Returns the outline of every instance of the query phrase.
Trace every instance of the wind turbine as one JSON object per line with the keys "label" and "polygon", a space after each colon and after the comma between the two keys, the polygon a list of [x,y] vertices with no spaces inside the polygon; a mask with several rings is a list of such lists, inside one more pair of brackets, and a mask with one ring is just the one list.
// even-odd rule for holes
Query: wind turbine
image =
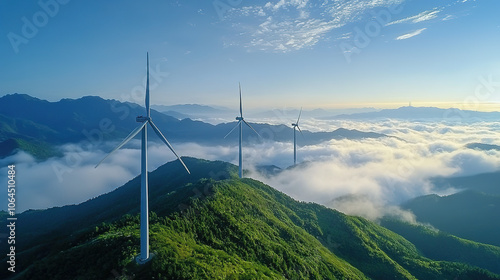
{"label": "wind turbine", "polygon": [[291,124],[294,130],[294,165],[296,165],[297,158],[296,153],[296,130],[298,129],[301,134],[303,135],[301,129],[300,131],[299,123],[302,110],[302,107],[301,109],[296,123],[293,123]]}
{"label": "wind turbine", "polygon": [[147,52],[147,70],[146,93],[145,100],[146,112],[146,116],[137,116],[136,121],[142,124],[131,132],[120,144],[98,163],[95,167],[98,167],[103,161],[133,138],[140,132],[142,131],[141,160],[141,192],[140,235],[141,239],[140,244],[141,253],[136,259],[137,262],[141,264],[150,260],[149,247],[149,235],[148,190],[147,155],[147,125],[149,124],[154,131],[179,160],[190,175],[190,171],[182,160],[177,154],[169,142],[153,122],[150,115],[150,105],[149,82],[149,55]]}
{"label": "wind turbine", "polygon": [[260,137],[261,137],[259,133],[247,122],[244,120],[242,112],[242,105],[241,88],[241,84],[239,84],[240,105],[240,116],[236,117],[236,120],[238,120],[238,122],[234,128],[223,138],[225,138],[229,135],[238,127],[239,127],[239,177],[242,178],[242,123],[244,123],[250,128]]}

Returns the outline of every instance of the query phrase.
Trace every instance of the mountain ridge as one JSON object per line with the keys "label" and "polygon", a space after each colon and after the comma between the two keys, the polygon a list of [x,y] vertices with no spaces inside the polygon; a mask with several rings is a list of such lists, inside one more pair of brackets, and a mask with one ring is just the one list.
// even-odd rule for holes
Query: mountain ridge
{"label": "mountain ridge", "polygon": [[[0,97],[0,142],[12,139],[39,143],[43,145],[55,147],[63,144],[84,142],[98,148],[104,141],[117,141],[127,136],[129,132],[137,126],[136,116],[145,114],[144,108],[136,104],[124,103],[114,100],[106,100],[96,96],[88,96],[77,99],[63,99],[57,102],[51,102],[20,94],[13,94]],[[233,145],[239,135],[232,134],[225,138],[223,137],[235,126],[236,122],[224,123],[214,125],[189,119],[178,119],[152,110],[151,115],[157,125],[171,142],[191,142],[210,145]],[[340,139],[347,138],[352,139],[388,137],[384,134],[339,128],[331,132],[317,132],[303,131],[304,139],[299,141],[299,145],[310,145],[333,139]],[[253,127],[263,136],[259,138],[249,133],[243,133],[243,142],[276,141],[280,142],[291,141],[293,134],[293,129],[285,125],[274,125],[259,123],[252,123]],[[13,150],[1,151],[1,154],[12,154]]]}
{"label": "mountain ridge", "polygon": [[[138,176],[113,192],[81,204],[79,217],[72,215],[68,207],[56,208],[60,213],[56,216],[52,210],[19,213],[19,243],[24,245],[18,251],[20,273],[12,279],[46,279],[91,278],[106,279],[120,270],[123,275],[145,279],[158,278],[179,279],[385,279],[389,277],[399,279],[489,279],[500,279],[500,276],[466,264],[436,261],[423,257],[413,244],[396,234],[362,218],[349,216],[317,204],[299,202],[263,183],[247,178],[237,179],[236,166],[224,162],[184,158],[193,175],[187,176],[178,161],[168,163],[150,173],[150,200],[151,220],[150,225],[151,251],[157,255],[144,266],[137,266],[132,258],[138,253],[139,229],[138,225],[139,187]],[[67,213],[66,218],[55,223],[46,223],[55,220],[63,213]]]}

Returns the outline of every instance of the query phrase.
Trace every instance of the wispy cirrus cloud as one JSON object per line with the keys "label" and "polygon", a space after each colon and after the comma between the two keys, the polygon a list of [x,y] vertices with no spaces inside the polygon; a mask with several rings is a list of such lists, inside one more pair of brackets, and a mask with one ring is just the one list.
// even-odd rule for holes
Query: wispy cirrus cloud
{"label": "wispy cirrus cloud", "polygon": [[239,31],[238,36],[244,41],[239,44],[253,50],[281,52],[288,52],[314,46],[330,32],[347,24],[359,20],[364,13],[371,9],[379,7],[386,7],[403,3],[406,0],[353,0],[349,1],[345,0],[336,1],[326,0],[321,3],[317,3],[306,0],[281,0],[277,1],[270,1],[262,5],[251,5],[232,9],[227,18],[233,21],[233,27]]}
{"label": "wispy cirrus cloud", "polygon": [[411,38],[421,34],[421,33],[427,29],[428,28],[424,28],[402,35],[397,37],[396,40],[403,40]]}
{"label": "wispy cirrus cloud", "polygon": [[441,9],[435,8],[432,10],[428,10],[414,16],[409,17],[394,21],[390,22],[391,23],[386,24],[386,26],[403,23],[409,22],[412,23],[417,23],[430,20],[437,18],[438,15],[441,11]]}
{"label": "wispy cirrus cloud", "polygon": [[299,8],[305,8],[308,2],[308,0],[288,0],[290,1],[284,0],[280,0],[278,3],[274,4],[270,2],[268,2],[263,6],[266,8],[270,8],[275,11],[281,9],[279,8],[293,7],[301,9]]}
{"label": "wispy cirrus cloud", "polygon": [[441,20],[444,21],[451,20],[456,18],[456,16],[452,15],[448,15],[446,16]]}
{"label": "wispy cirrus cloud", "polygon": [[[339,35],[334,32],[349,24],[361,24],[367,21],[374,20],[372,16],[378,13],[384,8],[393,8],[403,4],[408,0],[324,0],[320,1],[298,0],[270,0],[258,3],[244,4],[229,10],[225,16],[225,23],[229,22],[234,30],[234,34],[226,38],[225,46],[242,46],[251,51],[281,52],[285,53],[312,47],[322,41],[330,39],[339,40],[340,34],[347,34],[344,29]],[[396,19],[384,24],[385,27],[404,23],[413,24],[426,23],[432,20],[440,18],[444,21],[457,17],[453,14],[443,14],[454,6],[463,5],[473,1],[456,0],[448,5],[438,6],[434,5],[429,7],[424,11],[417,14],[400,19]],[[423,28],[397,37],[397,40],[407,39],[421,34]],[[340,36],[344,40],[350,37]]]}
{"label": "wispy cirrus cloud", "polygon": [[259,25],[259,29],[252,34],[252,38],[248,45],[262,50],[271,50],[285,52],[296,50],[315,45],[327,32],[340,26],[333,23],[315,19],[309,19],[299,22],[286,21],[280,22],[276,22],[273,17],[268,17],[265,22]]}
{"label": "wispy cirrus cloud", "polygon": [[[453,6],[463,4],[469,2],[468,0],[458,0],[445,6],[432,8],[434,9],[427,10],[418,14],[401,19],[390,22],[385,25],[387,26],[405,23],[416,24],[432,20],[438,18],[442,12],[448,9]],[[395,40],[402,40],[410,38],[418,35],[422,33],[427,28],[423,28],[397,37]],[[447,14],[442,16],[440,21],[446,21],[457,18],[457,15],[451,14]]]}

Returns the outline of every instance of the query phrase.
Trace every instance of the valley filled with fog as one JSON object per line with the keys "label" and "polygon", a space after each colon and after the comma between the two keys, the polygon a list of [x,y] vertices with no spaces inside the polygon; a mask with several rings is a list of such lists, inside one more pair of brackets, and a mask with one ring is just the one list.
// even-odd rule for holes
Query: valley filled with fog
{"label": "valley filled with fog", "polygon": [[[465,146],[472,143],[495,144],[500,135],[499,123],[486,121],[460,122],[445,119],[429,121],[383,119],[370,121],[341,119],[333,120],[308,118],[304,116],[300,123],[302,131],[333,131],[339,128],[353,129],[384,134],[389,137],[375,138],[330,140],[314,145],[303,146],[304,136],[297,134],[298,156],[298,166],[289,168],[293,163],[293,134],[288,143],[271,141],[273,130],[259,131],[264,140],[256,137],[243,145],[243,168],[250,171],[246,176],[259,180],[301,201],[316,202],[350,214],[358,215],[374,220],[389,214],[412,220],[412,215],[399,209],[396,205],[418,196],[434,193],[441,195],[451,194],[459,190],[451,188],[435,188],[429,179],[440,176],[451,177],[464,176],[497,171],[500,165],[500,151],[493,149],[472,149]],[[77,204],[110,191],[139,175],[140,171],[140,142],[138,138],[117,152],[98,168],[93,167],[118,143],[106,142],[98,146],[71,144],[59,146],[64,155],[39,162],[23,151],[1,160],[1,167],[14,162],[19,171],[17,195],[23,199],[18,201],[18,210],[41,209],[70,204]],[[206,159],[227,161],[237,165],[238,157],[237,141],[232,146],[202,145],[194,142],[172,143],[179,155]],[[148,154],[150,172],[175,158],[165,146],[157,142],[150,142]],[[262,166],[274,166],[281,169],[273,175],[260,173]],[[266,121],[274,124],[290,122],[294,119],[284,116]],[[250,134],[251,130],[244,127],[243,134]],[[29,174],[22,174],[22,170],[29,170]]]}

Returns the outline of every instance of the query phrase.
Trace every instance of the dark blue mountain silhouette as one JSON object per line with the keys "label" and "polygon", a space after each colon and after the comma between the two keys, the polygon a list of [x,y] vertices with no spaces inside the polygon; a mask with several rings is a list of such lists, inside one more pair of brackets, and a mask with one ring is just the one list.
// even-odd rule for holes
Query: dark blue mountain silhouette
{"label": "dark blue mountain silhouette", "polygon": [[[136,116],[145,114],[145,109],[137,104],[120,102],[116,100],[107,100],[94,96],[88,96],[77,99],[63,99],[57,102],[51,102],[39,99],[23,94],[10,94],[0,98],[0,142],[12,139],[26,141],[32,143],[40,143],[40,147],[44,145],[58,145],[85,141],[96,144],[111,140],[120,140],[138,125],[135,120]],[[236,122],[214,125],[189,119],[180,120],[153,110],[151,114],[156,124],[171,142],[193,142],[212,145],[233,145],[238,137],[236,132],[224,139],[225,135],[235,126]],[[353,139],[385,137],[387,135],[370,132],[364,132],[340,128],[331,132],[317,132],[303,131],[304,137],[298,141],[298,145],[310,145],[333,139]],[[262,135],[261,139],[244,127],[243,142],[278,141],[283,142],[292,140],[293,128],[283,125],[275,125],[252,123],[253,127]],[[17,145],[4,145],[0,145],[0,149],[6,149]],[[9,154],[14,151],[2,150],[0,154]]]}
{"label": "dark blue mountain silhouette", "polygon": [[360,113],[352,114],[344,114],[330,117],[326,119],[360,119],[364,120],[369,119],[369,120],[376,119],[394,119],[417,120],[427,120],[431,119],[433,120],[448,121],[469,122],[485,120],[500,120],[500,112],[483,112],[467,110],[463,110],[455,108],[444,109],[432,107],[420,107],[407,106],[396,109],[386,109],[375,112]]}

